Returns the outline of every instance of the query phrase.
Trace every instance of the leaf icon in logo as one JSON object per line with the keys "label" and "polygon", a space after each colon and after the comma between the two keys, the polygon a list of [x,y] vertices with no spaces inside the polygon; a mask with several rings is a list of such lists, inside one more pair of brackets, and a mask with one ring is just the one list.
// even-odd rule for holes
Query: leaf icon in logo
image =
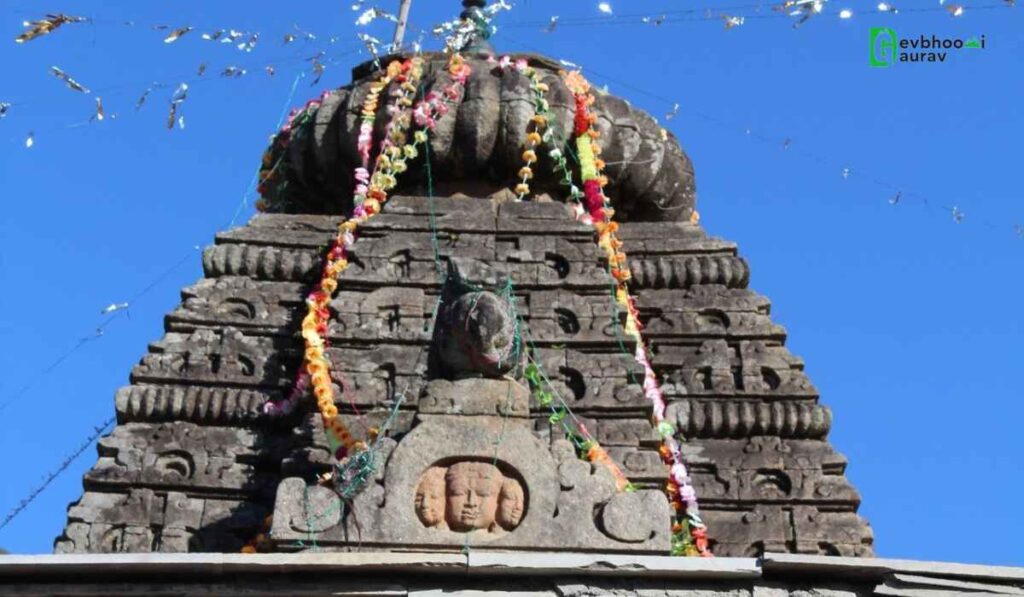
{"label": "leaf icon in logo", "polygon": [[976,37],[972,37],[967,40],[964,45],[965,48],[981,49],[982,47],[981,42]]}

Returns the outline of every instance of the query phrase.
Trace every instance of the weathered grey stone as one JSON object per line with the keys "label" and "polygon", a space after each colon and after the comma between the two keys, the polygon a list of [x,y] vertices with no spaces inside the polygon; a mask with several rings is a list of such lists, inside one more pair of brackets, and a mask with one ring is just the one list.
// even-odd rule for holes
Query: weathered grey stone
{"label": "weathered grey stone", "polygon": [[[246,227],[222,233],[203,257],[207,278],[182,292],[183,303],[167,317],[167,336],[154,343],[116,399],[120,427],[100,444],[101,458],[86,479],[89,496],[72,513],[57,550],[236,550],[261,533],[264,516],[275,508],[276,549],[459,549],[468,534],[425,522],[434,504],[449,491],[448,473],[462,479],[501,479],[496,501],[487,501],[486,527],[469,534],[471,548],[495,550],[571,549],[586,552],[657,553],[668,548],[668,512],[661,490],[667,478],[631,338],[623,333],[624,313],[612,300],[607,264],[590,227],[577,222],[561,202],[508,202],[490,181],[438,180],[438,198],[394,194],[382,213],[362,226],[333,301],[327,334],[336,405],[345,424],[362,440],[382,428],[376,471],[349,505],[313,479],[332,471],[332,454],[312,397],[303,396],[289,417],[264,416],[263,406],[286,396],[302,360],[303,342],[296,332],[306,309],[304,300],[338,224],[336,216],[260,214]],[[684,222],[624,223],[621,232],[633,271],[637,309],[698,496],[716,554],[753,556],[768,550],[871,555],[871,529],[855,514],[861,498],[844,476],[846,461],[825,442],[831,421],[799,359],[785,350],[786,330],[770,321],[770,302],[746,288],[749,273],[734,244],[707,237],[698,226]],[[617,495],[607,470],[579,461],[547,408],[531,400],[527,389],[507,379],[459,379],[467,374],[500,375],[463,362],[446,373],[437,360],[438,337],[448,337],[466,355],[450,319],[460,303],[445,301],[442,280],[451,263],[474,285],[494,292],[511,278],[521,332],[556,393],[640,491]],[[608,192],[633,189],[617,199],[621,212],[638,217],[667,196],[661,173],[680,169],[671,149],[650,143],[651,123],[636,121],[627,105],[602,97],[599,121],[607,156],[651,160],[640,171],[619,163]],[[522,137],[521,81],[503,77],[474,86],[465,109],[482,118],[489,102],[504,101],[495,137],[467,128],[458,114],[432,139],[450,171],[477,172],[514,157],[508,142]],[[337,144],[356,130],[364,84],[336,96],[289,155],[321,189],[344,183],[349,173],[316,173],[318,166],[332,161],[357,159],[354,148]],[[499,326],[470,333],[483,344],[504,334],[513,319],[505,316]],[[166,498],[174,494],[186,505],[176,524],[165,524]],[[558,85],[551,102],[555,112],[571,114],[571,100]],[[310,525],[307,514],[332,508],[338,515]],[[313,194],[307,199],[317,204],[348,198]],[[468,140],[468,157],[450,148]],[[493,489],[494,480],[462,483]],[[117,516],[142,511],[130,524]]]}
{"label": "weathered grey stone", "polygon": [[[442,196],[451,185],[464,188],[474,183],[485,195],[515,183],[521,162],[525,123],[532,114],[533,93],[524,76],[514,69],[502,70],[483,60],[471,59],[472,73],[446,117],[440,118],[431,135],[430,148],[433,183]],[[602,134],[599,143],[611,162],[607,172],[612,185],[609,189],[620,218],[652,221],[687,220],[694,206],[696,191],[692,164],[671,133],[666,133],[651,117],[614,98],[601,95],[594,107]],[[366,78],[338,91],[318,108],[309,124],[288,133],[293,139],[280,167],[288,183],[282,193],[269,188],[266,197],[277,211],[347,213],[351,208],[352,180],[346,175],[320,174],[320,170],[349,173],[360,163],[354,151],[359,127],[353,117],[372,79]],[[559,122],[572,122],[575,101],[551,62],[538,57],[530,59],[549,88],[548,99]],[[443,55],[428,54],[422,84],[426,92],[441,92],[450,82]],[[534,190],[561,196],[564,192],[547,158],[535,170]],[[401,180],[399,189],[415,189],[424,183],[415,163]]]}

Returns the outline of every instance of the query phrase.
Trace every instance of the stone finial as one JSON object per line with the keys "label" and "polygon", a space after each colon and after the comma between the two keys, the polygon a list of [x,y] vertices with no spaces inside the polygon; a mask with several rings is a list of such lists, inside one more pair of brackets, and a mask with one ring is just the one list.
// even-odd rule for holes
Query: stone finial
{"label": "stone finial", "polygon": [[484,54],[493,55],[494,51],[488,40],[491,32],[481,29],[480,24],[485,22],[483,10],[487,3],[487,0],[462,0],[463,10],[460,16],[461,19],[472,22],[476,25],[474,32],[470,34],[466,42],[461,51],[467,54]]}

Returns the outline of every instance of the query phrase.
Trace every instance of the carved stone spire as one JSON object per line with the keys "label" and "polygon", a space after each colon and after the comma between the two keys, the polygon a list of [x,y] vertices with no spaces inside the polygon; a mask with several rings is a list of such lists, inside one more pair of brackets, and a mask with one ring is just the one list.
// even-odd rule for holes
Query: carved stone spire
{"label": "carved stone spire", "polygon": [[486,27],[486,21],[483,9],[487,4],[487,0],[462,0],[463,10],[459,18],[472,22],[477,26],[469,36],[461,51],[467,55],[478,54],[493,54],[494,51],[488,40],[490,32]]}

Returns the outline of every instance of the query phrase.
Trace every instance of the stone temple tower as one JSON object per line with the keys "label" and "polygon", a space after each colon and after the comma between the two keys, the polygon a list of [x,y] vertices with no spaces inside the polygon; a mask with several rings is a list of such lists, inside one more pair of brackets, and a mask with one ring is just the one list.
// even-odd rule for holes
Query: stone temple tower
{"label": "stone temple tower", "polygon": [[[339,475],[314,397],[305,395],[284,415],[265,406],[285,401],[302,363],[304,302],[341,220],[352,215],[363,105],[388,58],[356,68],[352,81],[304,111],[270,155],[275,185],[264,192],[269,211],[219,235],[203,255],[204,278],[182,292],[182,303],[166,316],[166,332],[147,352],[115,397],[118,426],[99,442],[99,459],[84,478],[84,495],[71,506],[56,552],[234,552],[256,544],[260,551],[531,551],[615,554],[669,554],[671,509],[663,489],[669,475],[628,334],[611,290],[616,286],[591,224],[578,222],[553,158],[539,155],[527,200],[516,201],[524,145],[538,98],[535,83],[480,47],[465,53],[470,74],[381,209],[361,227],[329,305],[328,347],[335,406],[347,428],[373,446],[372,461],[351,493],[324,478]],[[847,462],[826,440],[833,419],[798,359],[785,348],[786,330],[771,320],[769,300],[749,288],[750,270],[734,244],[708,235],[693,216],[697,194],[693,166],[674,136],[622,98],[598,94],[592,106],[611,197],[643,332],[700,505],[712,550],[718,556],[758,556],[764,552],[872,556],[872,532],[857,512],[861,497],[844,475]],[[557,63],[539,56],[513,56],[535,72],[554,122],[571,129],[576,105]],[[566,416],[589,431],[632,485],[624,492],[609,468],[582,458],[563,430]],[[453,80],[445,56],[426,54],[417,94],[440,93]],[[567,408],[551,411],[528,381],[529,362],[544,374]],[[370,121],[380,134],[387,116],[382,108]]]}

